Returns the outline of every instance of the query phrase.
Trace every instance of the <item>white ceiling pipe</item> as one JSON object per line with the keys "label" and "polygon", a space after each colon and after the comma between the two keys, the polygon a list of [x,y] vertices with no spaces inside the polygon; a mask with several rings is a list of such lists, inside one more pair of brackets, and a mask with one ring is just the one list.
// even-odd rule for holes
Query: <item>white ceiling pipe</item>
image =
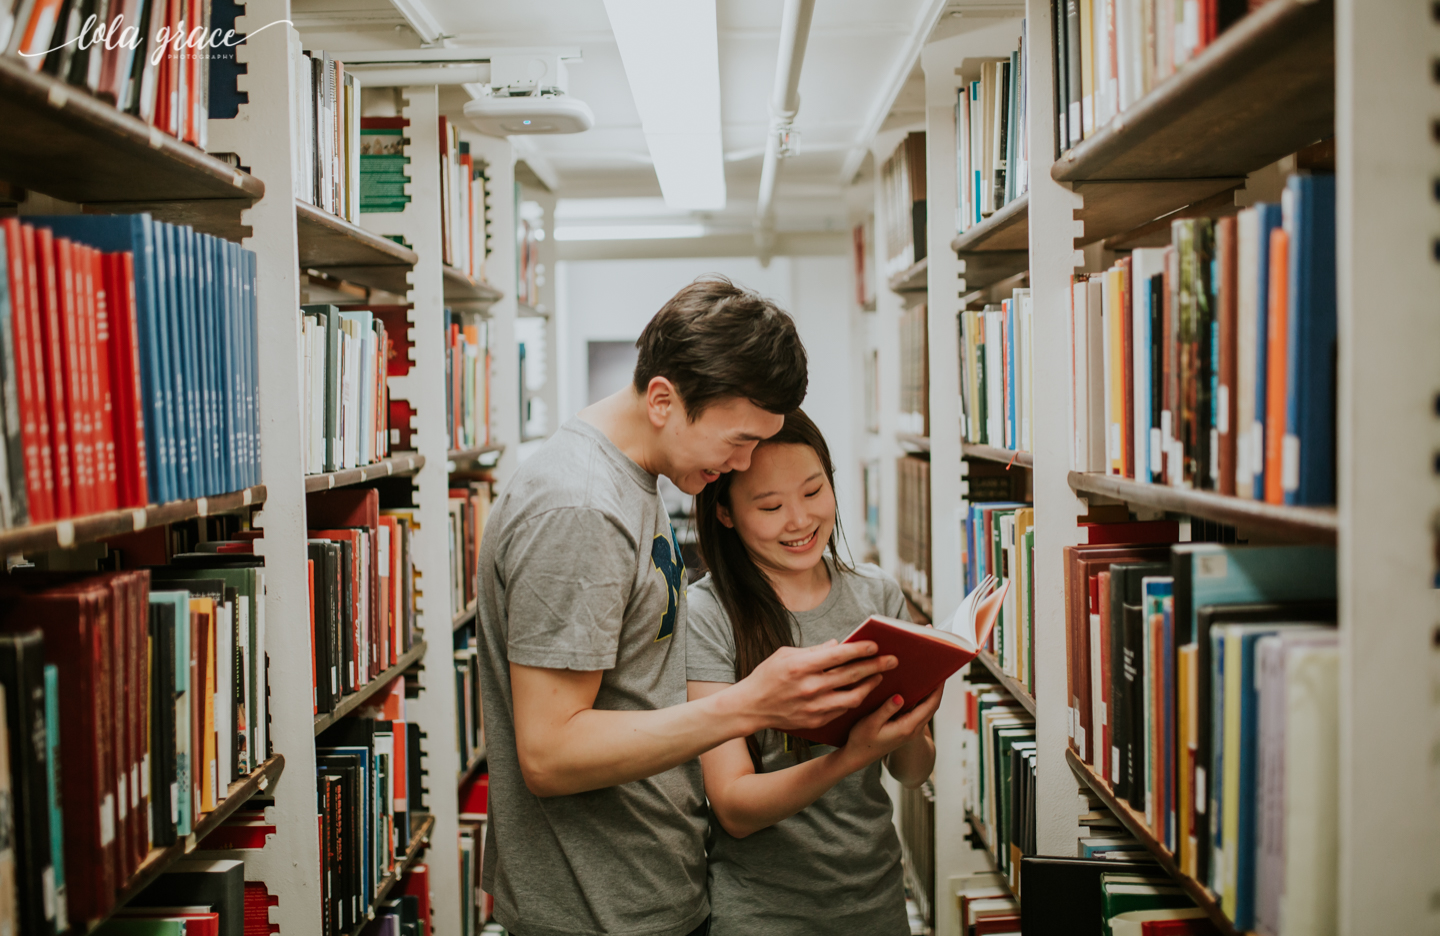
{"label": "white ceiling pipe", "polygon": [[383,87],[469,84],[473,83],[488,84],[490,79],[490,64],[474,64],[472,65],[373,67],[358,66],[347,69],[354,72],[365,87]]}
{"label": "white ceiling pipe", "polygon": [[761,179],[757,215],[757,227],[762,230],[773,226],[773,203],[779,156],[779,135],[789,128],[798,112],[799,102],[798,87],[815,4],[815,0],[786,0],[782,17],[780,40],[772,99],[770,103],[770,124]]}

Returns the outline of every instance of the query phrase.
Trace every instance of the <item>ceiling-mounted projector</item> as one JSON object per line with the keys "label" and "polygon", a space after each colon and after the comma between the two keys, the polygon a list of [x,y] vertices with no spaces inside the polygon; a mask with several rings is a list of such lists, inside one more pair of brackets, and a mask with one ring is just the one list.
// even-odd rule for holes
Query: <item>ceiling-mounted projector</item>
{"label": "ceiling-mounted projector", "polygon": [[494,136],[526,134],[578,133],[588,130],[594,125],[593,112],[584,102],[564,94],[480,97],[465,104],[464,113],[479,132]]}
{"label": "ceiling-mounted projector", "polygon": [[478,95],[464,106],[464,113],[479,132],[494,136],[533,134],[575,133],[589,130],[594,124],[593,112],[584,102],[566,94],[567,74],[563,59],[553,54],[495,54],[490,57],[491,74],[488,86],[480,86]]}

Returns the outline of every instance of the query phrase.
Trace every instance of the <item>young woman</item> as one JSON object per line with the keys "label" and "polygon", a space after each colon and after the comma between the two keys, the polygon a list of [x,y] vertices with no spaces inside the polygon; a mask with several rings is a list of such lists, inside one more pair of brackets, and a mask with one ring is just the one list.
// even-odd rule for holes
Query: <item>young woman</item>
{"label": "young woman", "polygon": [[[893,807],[881,783],[881,761],[905,787],[918,787],[932,772],[935,748],[926,725],[940,702],[939,689],[904,716],[895,717],[906,701],[896,696],[854,727],[842,749],[813,744],[772,730],[730,741],[700,756],[711,813],[708,872],[713,936],[832,936],[906,936],[909,932],[902,880],[901,849],[893,823]],[[687,680],[691,700],[725,689],[782,648],[840,641],[872,613],[908,619],[898,583],[874,565],[848,566],[835,551],[837,517],[832,465],[826,442],[812,421],[798,410],[786,416],[783,430],[758,445],[748,470],[724,474],[696,496],[698,544],[710,574],[688,589]]]}

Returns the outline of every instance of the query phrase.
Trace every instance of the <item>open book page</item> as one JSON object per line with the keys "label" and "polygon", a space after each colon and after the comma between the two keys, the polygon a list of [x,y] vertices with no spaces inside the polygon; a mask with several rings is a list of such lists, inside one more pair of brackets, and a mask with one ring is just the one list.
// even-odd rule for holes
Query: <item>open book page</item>
{"label": "open book page", "polygon": [[952,615],[938,625],[937,629],[948,632],[956,636],[967,650],[975,652],[986,643],[995,623],[1009,585],[1008,580],[1002,580],[988,574],[976,588],[966,595]]}

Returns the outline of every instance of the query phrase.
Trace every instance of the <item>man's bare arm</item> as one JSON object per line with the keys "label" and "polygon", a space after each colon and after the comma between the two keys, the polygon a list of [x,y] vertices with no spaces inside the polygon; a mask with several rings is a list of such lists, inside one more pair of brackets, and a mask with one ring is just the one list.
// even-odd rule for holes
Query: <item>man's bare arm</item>
{"label": "man's bare arm", "polygon": [[804,648],[781,648],[743,681],[703,699],[653,711],[594,710],[603,671],[578,672],[510,664],[517,754],[526,786],[539,797],[566,795],[622,784],[654,775],[691,760],[720,743],[767,728],[790,730],[818,727],[862,701],[879,681],[879,674],[897,665],[894,656],[875,657],[878,647],[872,642]]}

